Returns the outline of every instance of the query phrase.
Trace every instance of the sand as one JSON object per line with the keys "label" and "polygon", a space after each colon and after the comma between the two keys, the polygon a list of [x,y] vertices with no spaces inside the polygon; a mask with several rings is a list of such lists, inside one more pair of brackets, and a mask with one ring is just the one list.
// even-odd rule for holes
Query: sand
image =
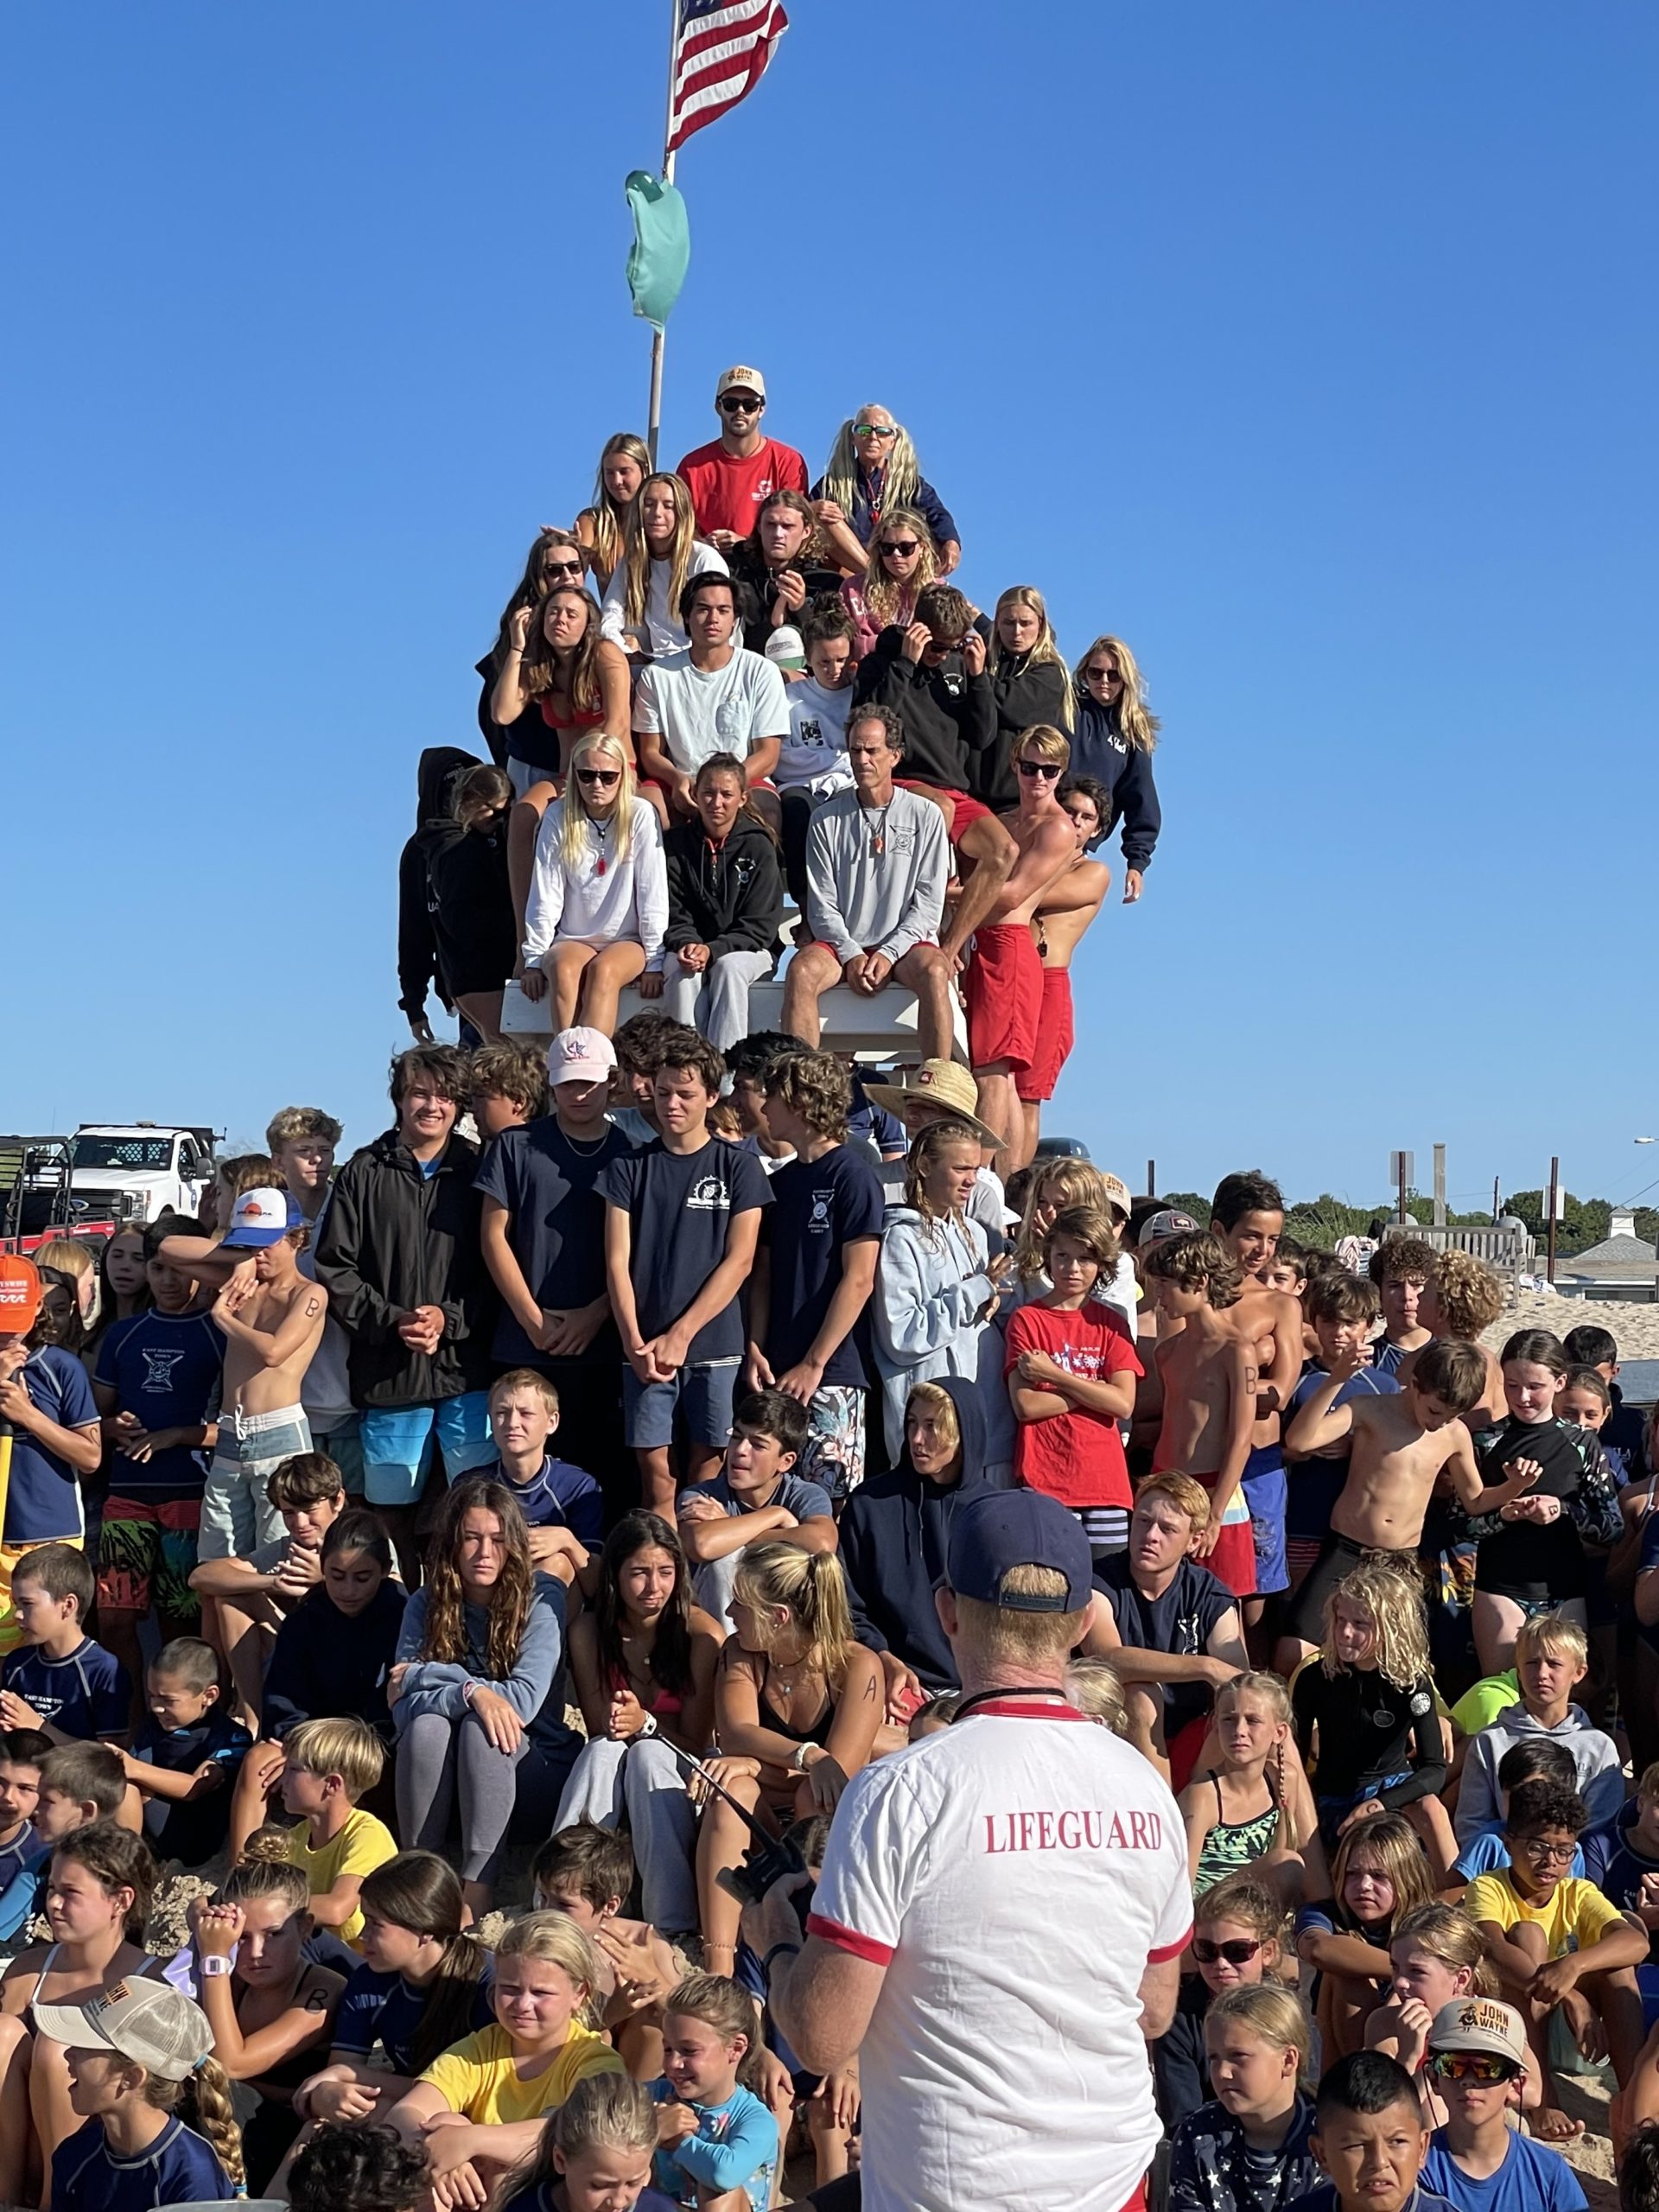
{"label": "sand", "polygon": [[1616,1300],[1569,1299],[1543,1292],[1522,1291],[1517,1306],[1510,1307],[1484,1335],[1482,1341],[1496,1351],[1512,1332],[1523,1327],[1545,1327],[1562,1337],[1576,1326],[1590,1325],[1606,1328],[1618,1342],[1621,1360],[1659,1359],[1659,1303],[1644,1305]]}

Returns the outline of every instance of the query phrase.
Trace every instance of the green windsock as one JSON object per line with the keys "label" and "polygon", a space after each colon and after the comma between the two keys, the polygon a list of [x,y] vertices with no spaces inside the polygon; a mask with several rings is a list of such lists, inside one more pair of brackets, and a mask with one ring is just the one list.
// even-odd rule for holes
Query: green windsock
{"label": "green windsock", "polygon": [[634,243],[629,255],[626,275],[635,315],[662,331],[682,289],[690,259],[689,223],[683,198],[673,186],[646,172],[630,173],[625,188],[634,225]]}

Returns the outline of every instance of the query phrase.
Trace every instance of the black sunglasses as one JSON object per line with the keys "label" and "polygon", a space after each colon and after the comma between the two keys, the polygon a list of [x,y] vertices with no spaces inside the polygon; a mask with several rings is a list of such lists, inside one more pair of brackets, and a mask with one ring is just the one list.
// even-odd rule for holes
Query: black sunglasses
{"label": "black sunglasses", "polygon": [[579,578],[585,573],[581,561],[559,563],[543,561],[542,573],[548,576],[573,577]]}
{"label": "black sunglasses", "polygon": [[1017,764],[1019,774],[1029,778],[1058,779],[1062,772],[1058,764],[1026,760],[1021,759]]}
{"label": "black sunglasses", "polygon": [[718,404],[721,411],[727,414],[753,413],[762,410],[765,403],[756,397],[734,394],[724,396]]}
{"label": "black sunglasses", "polygon": [[913,555],[918,549],[918,541],[882,541],[880,546],[881,553],[905,556]]}
{"label": "black sunglasses", "polygon": [[585,785],[607,786],[620,782],[620,771],[588,769],[575,771],[578,782]]}

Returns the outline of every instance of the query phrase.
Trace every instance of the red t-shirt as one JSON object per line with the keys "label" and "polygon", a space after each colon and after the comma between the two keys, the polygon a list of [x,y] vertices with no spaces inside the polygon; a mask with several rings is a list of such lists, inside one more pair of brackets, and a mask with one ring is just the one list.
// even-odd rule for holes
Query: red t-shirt
{"label": "red t-shirt", "polygon": [[[1116,1420],[1105,1414],[1077,1408],[1048,1419],[1017,1424],[1014,1465],[1019,1480],[1071,1507],[1131,1507],[1133,1497],[1122,1443]],[[1091,1300],[1077,1312],[1057,1312],[1035,1300],[1013,1315],[1007,1331],[1005,1374],[1011,1374],[1021,1354],[1033,1351],[1043,1351],[1069,1373],[1090,1380],[1109,1380],[1114,1374],[1141,1375],[1144,1371],[1121,1317],[1114,1309]]]}
{"label": "red t-shirt", "polygon": [[777,442],[765,439],[753,454],[741,458],[728,454],[717,439],[683,458],[677,472],[688,486],[693,501],[697,534],[706,539],[718,530],[732,531],[740,537],[747,537],[754,528],[760,505],[777,489],[793,489],[804,494],[808,491],[808,472],[801,454]]}

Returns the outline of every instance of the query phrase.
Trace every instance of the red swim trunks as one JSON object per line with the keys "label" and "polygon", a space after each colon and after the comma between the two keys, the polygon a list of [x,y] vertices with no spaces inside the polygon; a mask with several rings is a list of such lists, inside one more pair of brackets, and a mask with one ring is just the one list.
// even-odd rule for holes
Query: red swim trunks
{"label": "red swim trunks", "polygon": [[1070,976],[1066,969],[1043,970],[1043,988],[1035,1055],[1030,1066],[1016,1076],[1016,1092],[1022,1103],[1040,1103],[1052,1099],[1060,1073],[1074,1044],[1074,1014]]}
{"label": "red swim trunks", "polygon": [[1017,1071],[1029,1069],[1039,1053],[1038,1030],[1044,999],[1044,971],[1028,927],[1020,925],[982,925],[975,934],[966,982],[967,1020],[970,1064],[976,1071],[1004,1061]]}
{"label": "red swim trunks", "polygon": [[948,834],[952,848],[959,846],[964,835],[978,820],[991,816],[992,809],[963,791],[945,789],[905,779],[894,779],[897,786],[925,796],[936,796],[952,803],[953,810]]}

